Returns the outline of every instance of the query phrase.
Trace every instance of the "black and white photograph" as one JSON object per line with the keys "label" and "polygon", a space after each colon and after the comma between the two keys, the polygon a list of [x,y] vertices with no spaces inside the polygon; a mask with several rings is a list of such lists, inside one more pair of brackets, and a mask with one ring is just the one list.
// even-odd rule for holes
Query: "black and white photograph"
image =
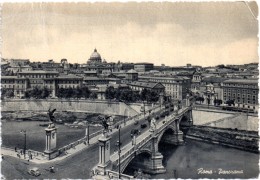
{"label": "black and white photograph", "polygon": [[5,0],[0,4],[1,100],[1,179],[7,180],[20,179],[92,179],[99,180],[122,179],[259,179],[259,96],[258,13],[258,1],[162,1],[158,2],[148,1],[100,1],[62,2],[48,1],[12,2]]}

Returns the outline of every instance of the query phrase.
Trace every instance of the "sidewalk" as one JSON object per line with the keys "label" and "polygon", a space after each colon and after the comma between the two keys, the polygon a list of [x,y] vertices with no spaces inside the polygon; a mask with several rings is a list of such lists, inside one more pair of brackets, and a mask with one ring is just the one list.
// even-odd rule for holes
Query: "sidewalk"
{"label": "sidewalk", "polygon": [[[41,155],[45,153],[41,152],[41,154],[37,156],[35,156],[29,161],[37,164],[41,164],[51,162],[60,161],[65,159],[93,145],[98,142],[99,137],[100,137],[103,135],[101,134],[98,135],[94,137],[89,140],[89,145],[86,145],[83,143],[77,145],[73,148],[71,148],[68,150],[66,150],[66,153],[62,154],[59,156],[51,160],[45,159],[47,158]],[[14,150],[7,148],[1,147],[1,155],[4,156],[11,156],[19,159],[19,157],[16,155],[19,153],[14,151]],[[120,125],[121,127],[122,128],[129,125],[134,123],[135,121],[140,120],[144,118],[143,114],[141,114],[138,118],[134,118],[126,122],[125,124],[123,123]],[[24,155],[20,155],[20,160],[21,159],[26,160],[28,160],[29,159],[28,154],[26,154],[26,158],[24,159]],[[111,135],[118,131],[118,129],[113,129],[113,132],[112,130]],[[149,116],[148,115],[148,113],[146,113],[145,117]],[[161,110],[156,110],[156,112],[160,111]]]}

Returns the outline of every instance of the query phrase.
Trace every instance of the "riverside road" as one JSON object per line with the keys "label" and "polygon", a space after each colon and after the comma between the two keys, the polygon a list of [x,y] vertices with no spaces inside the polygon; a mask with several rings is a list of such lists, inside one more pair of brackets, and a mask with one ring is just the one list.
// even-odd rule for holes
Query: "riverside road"
{"label": "riverside road", "polygon": [[[58,179],[62,178],[79,179],[84,179],[92,177],[90,173],[92,169],[98,162],[98,144],[96,143],[85,149],[63,160],[50,163],[38,164],[33,163],[22,160],[16,158],[5,156],[2,162],[2,172],[6,179],[26,179],[33,178],[33,176],[29,175],[27,171],[29,167],[38,167],[42,174],[37,178],[46,179],[51,179],[53,178]],[[121,136],[122,146],[129,143],[132,140],[131,135],[131,129],[137,129],[142,130],[140,127],[141,124],[146,123],[147,125],[147,120],[141,119],[137,125],[131,124],[121,129]],[[119,147],[115,144],[118,140],[118,131],[112,134],[111,141],[111,155]],[[50,173],[48,170],[50,166],[54,166],[57,171],[54,173]],[[144,130],[143,131],[148,129],[148,125]]]}

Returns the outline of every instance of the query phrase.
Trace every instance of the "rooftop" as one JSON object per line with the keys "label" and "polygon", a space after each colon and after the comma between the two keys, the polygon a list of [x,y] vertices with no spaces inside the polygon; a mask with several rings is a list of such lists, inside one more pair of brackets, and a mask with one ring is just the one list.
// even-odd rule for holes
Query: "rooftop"
{"label": "rooftop", "polygon": [[162,83],[152,82],[145,82],[136,81],[128,83],[128,85],[137,86],[142,87],[146,88],[144,87],[151,88],[152,88],[159,84],[160,84]]}
{"label": "rooftop", "polygon": [[250,84],[258,84],[258,79],[230,79],[223,82],[224,83],[235,83]]}
{"label": "rooftop", "polygon": [[59,72],[55,71],[49,71],[38,70],[34,71],[30,71],[18,72],[20,74],[59,74]]}

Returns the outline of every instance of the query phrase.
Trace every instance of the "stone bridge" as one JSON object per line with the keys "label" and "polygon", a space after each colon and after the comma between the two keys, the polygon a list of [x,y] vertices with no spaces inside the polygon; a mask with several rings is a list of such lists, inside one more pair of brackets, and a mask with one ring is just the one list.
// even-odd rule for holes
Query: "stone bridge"
{"label": "stone bridge", "polygon": [[193,124],[192,113],[192,108],[190,105],[189,101],[187,101],[185,106],[178,110],[169,114],[169,115],[162,119],[155,122],[155,126],[152,126],[123,147],[121,148],[120,153],[118,151],[111,155],[110,154],[110,139],[109,135],[102,136],[99,140],[100,145],[99,156],[99,164],[95,167],[93,171],[95,179],[111,179],[117,177],[121,174],[121,178],[126,175],[123,174],[125,169],[129,165],[136,167],[144,172],[152,174],[164,173],[166,170],[162,163],[163,158],[162,154],[158,151],[158,147],[160,142],[165,142],[170,144],[179,145],[184,143],[183,137],[183,133],[180,128],[182,126],[189,126]]}

